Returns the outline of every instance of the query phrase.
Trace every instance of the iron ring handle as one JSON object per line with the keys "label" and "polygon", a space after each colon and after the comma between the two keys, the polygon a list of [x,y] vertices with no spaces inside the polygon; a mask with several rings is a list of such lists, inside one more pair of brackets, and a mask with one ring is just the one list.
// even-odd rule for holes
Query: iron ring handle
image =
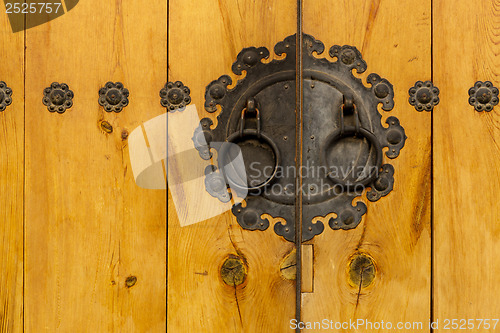
{"label": "iron ring handle", "polygon": [[354,188],[357,186],[366,186],[372,183],[376,179],[378,175],[378,171],[381,167],[382,163],[382,147],[378,139],[373,133],[366,129],[362,127],[346,126],[342,128],[333,133],[331,138],[329,141],[328,139],[329,145],[348,135],[359,135],[367,139],[375,149],[376,153],[376,172],[370,171],[369,176],[364,178],[360,181],[354,182],[353,184],[349,184],[343,180],[332,176],[330,172],[327,176],[333,181],[333,182],[340,185],[345,188]]}
{"label": "iron ring handle", "polygon": [[243,190],[244,191],[256,191],[268,185],[276,178],[281,160],[280,152],[277,146],[270,137],[256,129],[245,129],[241,132],[237,131],[227,138],[227,142],[235,144],[244,138],[251,137],[265,141],[271,148],[275,158],[275,165],[272,174],[266,180],[255,186],[244,186],[239,182],[234,180],[225,171],[225,156],[227,155],[230,145],[223,144],[219,152],[218,160],[219,168],[231,187]]}

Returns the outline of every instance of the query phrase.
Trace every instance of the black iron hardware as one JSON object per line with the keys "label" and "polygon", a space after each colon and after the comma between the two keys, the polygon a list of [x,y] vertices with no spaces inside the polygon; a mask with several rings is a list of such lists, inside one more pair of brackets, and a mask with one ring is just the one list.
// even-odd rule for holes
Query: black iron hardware
{"label": "black iron hardware", "polygon": [[107,82],[104,87],[99,89],[99,96],[98,103],[103,107],[105,111],[118,113],[122,111],[122,109],[128,105],[129,101],[128,100],[129,92],[120,81],[115,83],[111,82]]}
{"label": "black iron hardware", "polygon": [[[368,200],[375,201],[386,195],[393,189],[394,169],[391,164],[383,164],[383,148],[387,147],[386,157],[392,159],[397,157],[406,140],[405,132],[395,117],[387,117],[387,127],[383,126],[377,106],[381,104],[384,111],[393,109],[393,88],[390,82],[376,74],[367,76],[368,88],[351,73],[354,68],[359,74],[366,70],[366,64],[358,50],[351,46],[332,46],[328,53],[338,60],[334,62],[318,58],[312,53],[323,54],[324,44],[309,35],[303,35],[303,143],[301,170],[294,170],[296,126],[295,108],[296,66],[296,36],[292,35],[277,43],[274,50],[278,56],[285,55],[284,59],[262,62],[270,56],[266,47],[242,49],[232,67],[233,74],[240,75],[244,69],[247,75],[232,88],[227,87],[233,83],[227,74],[208,84],[205,95],[205,111],[214,113],[220,105],[217,128],[211,129],[212,121],[208,118],[202,119],[192,139],[201,157],[208,160],[212,157],[210,149],[218,151],[217,166],[208,167],[206,182],[209,193],[225,202],[230,201],[230,195],[246,194],[246,206],[239,204],[233,205],[232,210],[242,228],[253,230],[266,230],[270,220],[260,217],[265,213],[285,220],[274,225],[275,232],[289,241],[295,241],[295,195],[302,194],[302,241],[310,240],[324,230],[324,224],[318,219],[333,213],[337,216],[328,220],[331,229],[352,229],[358,225],[367,209],[363,202],[352,205],[352,200],[366,192]],[[239,145],[246,170],[235,170],[224,168],[231,159],[225,141]],[[302,177],[302,189],[296,189],[296,177]]]}
{"label": "black iron hardware", "polygon": [[4,81],[0,81],[0,111],[4,111],[8,105],[12,104],[12,100],[11,96],[12,94],[12,89],[8,87],[6,83]]}
{"label": "black iron hardware", "polygon": [[485,111],[489,112],[498,104],[499,100],[498,96],[499,92],[498,88],[494,87],[490,81],[481,82],[483,81],[477,81],[472,88],[469,89],[469,104],[474,107],[477,112]]}
{"label": "black iron hardware", "polygon": [[180,81],[174,82],[167,82],[164,87],[160,91],[160,95],[161,99],[160,102],[162,106],[167,108],[168,111],[182,110],[186,106],[191,102],[190,89],[186,86]]}
{"label": "black iron hardware", "polygon": [[44,96],[42,100],[43,104],[47,106],[47,109],[51,112],[63,113],[73,105],[72,99],[74,96],[73,92],[69,89],[68,85],[64,83],[53,82],[50,86],[44,89]]}
{"label": "black iron hardware", "polygon": [[413,87],[409,89],[409,103],[414,106],[416,110],[420,112],[425,110],[429,112],[433,110],[434,106],[439,105],[439,89],[430,81],[421,82],[423,81],[417,81]]}

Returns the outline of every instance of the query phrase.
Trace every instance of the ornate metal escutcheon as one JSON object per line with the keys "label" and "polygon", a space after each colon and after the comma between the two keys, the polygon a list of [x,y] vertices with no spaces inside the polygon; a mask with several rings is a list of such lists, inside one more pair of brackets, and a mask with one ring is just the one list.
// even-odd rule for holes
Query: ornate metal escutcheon
{"label": "ornate metal escutcheon", "polygon": [[[221,108],[216,128],[211,128],[213,122],[208,118],[202,119],[192,138],[201,157],[208,161],[217,150],[217,164],[206,170],[206,184],[208,193],[227,203],[232,195],[245,195],[246,206],[239,204],[233,205],[232,212],[243,229],[266,230],[271,222],[261,215],[265,213],[285,220],[274,224],[275,232],[289,241],[295,241],[295,201],[297,193],[302,194],[302,241],[306,241],[323,232],[325,226],[318,218],[336,215],[327,222],[332,229],[351,229],[357,227],[368,208],[361,201],[352,206],[353,199],[366,193],[368,200],[375,201],[386,195],[393,189],[394,167],[384,162],[385,158],[395,159],[406,141],[405,131],[396,117],[388,117],[383,125],[378,106],[389,112],[394,106],[392,84],[375,73],[367,76],[368,87],[351,72],[363,73],[367,66],[360,53],[355,47],[334,45],[329,50],[330,56],[336,58],[334,62],[319,57],[324,51],[324,44],[309,35],[303,35],[303,88],[302,167],[295,171],[296,127],[295,106],[296,82],[296,35],[291,35],[275,45],[274,52],[279,56],[286,55],[283,59],[262,62],[270,56],[269,49],[252,47],[242,49],[232,67],[233,74],[240,75],[246,70],[246,76],[229,89],[233,81],[225,74],[207,86],[205,96],[205,111],[212,113]],[[225,149],[224,141],[239,145],[246,170],[230,170],[223,168],[231,162],[231,149]],[[296,179],[302,177],[302,189],[296,189]],[[384,158],[383,148],[387,148]]]}

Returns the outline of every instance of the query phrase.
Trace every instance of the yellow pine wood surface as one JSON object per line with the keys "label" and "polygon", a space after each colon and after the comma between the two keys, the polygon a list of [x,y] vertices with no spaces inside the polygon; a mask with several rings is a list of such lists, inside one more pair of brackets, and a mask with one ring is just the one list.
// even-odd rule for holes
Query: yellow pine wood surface
{"label": "yellow pine wood surface", "polygon": [[[264,232],[242,230],[232,213],[228,212],[205,221],[188,226],[180,227],[173,201],[169,194],[168,229],[168,304],[167,319],[169,332],[288,332],[289,320],[295,316],[295,290],[294,281],[285,279],[280,273],[280,265],[285,257],[293,248],[293,244],[275,235],[272,226]],[[252,46],[265,46],[273,53],[274,45],[296,31],[296,0],[274,0],[262,2],[244,1],[219,1],[169,0],[169,77],[170,81],[182,80],[191,90],[192,104],[196,105],[200,118],[210,116],[214,121],[216,115],[206,113],[203,107],[205,87],[213,80],[224,74],[230,74],[234,83],[238,77],[231,73],[231,66],[241,48]],[[245,263],[247,274],[245,282],[237,286],[224,284],[220,272],[222,264],[230,256],[236,256]]]}
{"label": "yellow pine wood surface", "polygon": [[[166,82],[166,6],[164,1],[123,1],[109,2],[86,0],[59,18],[26,31],[26,94],[25,269],[25,327],[27,332],[163,332],[166,324],[166,225],[166,192],[141,189],[134,184],[125,135],[143,122],[165,112],[159,101],[159,91]],[[120,113],[106,113],[98,103],[98,90],[108,81],[121,81],[130,92],[129,105]],[[50,113],[42,103],[43,90],[54,81],[67,83],[74,94],[74,106],[62,114]],[[101,121],[107,121],[114,128],[110,135],[101,129]]]}
{"label": "yellow pine wood surface", "polygon": [[[0,116],[0,164],[1,222],[0,332],[58,332],[164,332],[166,324],[171,332],[290,332],[289,322],[295,315],[295,286],[292,278],[294,245],[275,235],[272,226],[264,232],[242,230],[231,212],[182,228],[168,191],[143,190],[135,185],[130,167],[126,135],[142,122],[162,113],[158,93],[167,80],[180,80],[190,87],[192,100],[201,117],[211,116],[203,110],[205,86],[223,74],[231,75],[231,65],[242,47],[265,46],[269,49],[296,30],[296,1],[169,0],[152,2],[136,1],[102,2],[86,0],[61,17],[23,32],[12,34],[7,15],[0,15],[1,37],[0,76],[13,90],[13,102]],[[497,317],[500,267],[494,256],[499,250],[499,211],[495,191],[499,184],[499,135],[498,106],[494,111],[478,113],[468,104],[468,89],[478,80],[490,80],[498,87],[497,32],[500,7],[495,1],[468,2],[434,1],[431,23],[431,0],[416,2],[388,0],[320,1],[304,0],[304,31],[325,43],[326,52],[331,45],[355,45],[369,65],[363,79],[372,71],[389,80],[395,87],[395,109],[382,117],[397,116],[409,137],[398,159],[383,161],[395,165],[395,189],[376,203],[366,202],[369,210],[356,230],[325,231],[307,244],[302,299],[302,319],[306,321],[364,319],[371,321],[406,321],[427,323],[430,314],[443,325],[445,319],[493,319]],[[418,113],[408,103],[408,89],[418,80],[430,80],[433,60],[433,81],[441,89],[441,101],[434,111],[434,130],[429,112]],[[130,91],[130,104],[119,114],[104,112],[97,102],[98,89],[108,81],[121,81]],[[54,81],[67,83],[75,94],[73,107],[62,114],[50,114],[42,103],[43,89]],[[225,259],[242,260],[247,279],[239,286],[225,284],[220,273]],[[431,148],[434,152],[434,253],[431,252]],[[373,261],[358,276],[348,268],[360,258]],[[103,120],[113,126],[113,133],[102,131]],[[431,281],[431,256],[434,260],[434,281]]]}
{"label": "yellow pine wood surface", "polygon": [[23,203],[24,187],[23,183],[24,137],[24,72],[23,57],[24,38],[23,34],[13,34],[6,14],[0,13],[0,81],[4,81],[12,90],[12,104],[0,113],[0,253],[0,332],[22,332],[23,326]]}
{"label": "yellow pine wood surface", "polygon": [[[377,322],[421,321],[427,324],[430,313],[430,268],[431,244],[430,240],[431,140],[431,117],[429,113],[418,113],[408,102],[408,90],[418,80],[429,80],[431,76],[431,30],[430,1],[413,2],[390,0],[364,1],[322,1],[304,0],[304,31],[325,43],[325,53],[319,56],[329,58],[328,49],[333,45],[352,45],[358,48],[367,64],[367,71],[360,76],[366,84],[366,78],[369,73],[376,73],[393,84],[395,93],[395,108],[389,112],[381,111],[383,124],[388,116],[396,116],[404,128],[408,138],[398,158],[391,160],[384,155],[383,163],[391,163],[395,169],[395,189],[387,196],[374,203],[369,202],[364,195],[361,200],[367,204],[368,210],[357,229],[332,231],[326,224],[324,232],[308,243],[314,245],[314,293],[302,293],[303,321],[320,321],[324,319],[342,322],[359,319]],[[351,280],[349,263],[359,255],[368,255],[374,263],[375,277],[370,285],[364,286],[361,278]],[[358,332],[376,332],[381,330],[360,328]],[[325,330],[309,330],[316,332]]]}
{"label": "yellow pine wood surface", "polygon": [[[476,81],[491,81],[496,87],[500,86],[498,69],[500,65],[499,53],[500,5],[497,1],[460,2],[446,0],[434,2],[434,80],[441,90],[441,103],[434,115],[434,236],[434,291],[435,317],[440,320],[440,332],[445,332],[444,325],[445,319],[498,319],[500,306],[498,277],[500,273],[500,265],[497,256],[500,251],[500,206],[498,202],[498,188],[500,184],[500,127],[499,106],[490,112],[476,112],[468,102],[468,91]],[[489,329],[483,324],[479,330],[476,322],[475,331],[494,332],[500,330],[500,323],[494,331],[492,320]]]}

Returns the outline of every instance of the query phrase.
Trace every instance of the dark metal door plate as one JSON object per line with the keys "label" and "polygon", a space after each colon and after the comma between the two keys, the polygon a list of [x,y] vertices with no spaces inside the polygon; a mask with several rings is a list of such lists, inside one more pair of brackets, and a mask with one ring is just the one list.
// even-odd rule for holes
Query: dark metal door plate
{"label": "dark metal door plate", "polygon": [[[303,202],[302,242],[309,240],[324,231],[324,224],[317,219],[333,213],[337,216],[328,219],[331,229],[351,229],[357,227],[368,208],[361,201],[352,206],[353,200],[366,192],[368,200],[375,201],[386,195],[393,189],[393,165],[383,163],[383,148],[389,148],[385,153],[386,158],[395,159],[404,145],[406,137],[397,117],[388,117],[384,126],[377,106],[388,112],[394,107],[392,84],[375,73],[367,76],[368,87],[352,74],[352,69],[362,74],[366,69],[366,64],[358,50],[351,46],[332,46],[328,52],[336,61],[316,57],[313,53],[323,54],[324,44],[309,35],[303,35],[303,143],[303,166],[295,171],[295,150],[296,36],[292,35],[277,43],[274,50],[278,56],[285,55],[284,59],[262,62],[270,56],[266,48],[249,47],[241,51],[232,67],[232,72],[238,75],[245,71],[247,75],[232,88],[227,87],[233,83],[227,74],[208,84],[205,95],[205,110],[214,113],[221,106],[217,127],[210,129],[213,124],[209,118],[202,119],[193,139],[202,159],[211,159],[213,148],[217,153],[217,164],[207,169],[205,183],[210,194],[227,203],[233,194],[246,194],[246,206],[239,204],[233,206],[232,211],[242,228],[252,230],[266,230],[269,226],[269,220],[261,217],[264,213],[286,221],[274,224],[274,231],[289,241],[295,241],[295,193],[301,193]],[[224,168],[232,159],[230,151],[221,142],[232,142],[240,147],[245,165],[243,172],[236,170],[229,172]],[[303,185],[299,192],[295,189],[295,179],[302,176]],[[229,194],[228,185],[234,192]]]}

